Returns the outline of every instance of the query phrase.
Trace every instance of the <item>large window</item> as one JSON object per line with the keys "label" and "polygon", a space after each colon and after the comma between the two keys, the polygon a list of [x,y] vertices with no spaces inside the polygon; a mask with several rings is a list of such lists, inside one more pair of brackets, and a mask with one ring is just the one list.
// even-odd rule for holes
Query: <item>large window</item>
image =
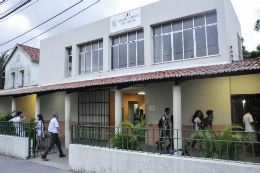
{"label": "large window", "polygon": [[72,48],[67,48],[67,77],[70,77],[72,74]]}
{"label": "large window", "polygon": [[216,11],[192,17],[186,18],[185,19],[167,23],[166,24],[158,25],[153,27],[153,45],[154,63],[158,63],[171,61],[201,57],[215,55],[219,54],[218,40],[217,19],[217,15]]}
{"label": "large window", "polygon": [[98,41],[90,43],[85,44],[80,46],[80,52],[79,57],[78,72],[80,75],[83,74],[87,74],[91,73],[102,72],[103,70],[103,41],[101,40],[102,41]]}
{"label": "large window", "polygon": [[15,88],[15,73],[11,73],[11,88]]}
{"label": "large window", "polygon": [[24,70],[21,70],[19,73],[19,85],[20,87],[24,86]]}
{"label": "large window", "polygon": [[120,35],[112,38],[112,46],[111,55],[112,59],[111,68],[114,69],[119,69],[144,65],[144,35],[143,30],[138,30],[140,31],[136,31],[125,34]]}

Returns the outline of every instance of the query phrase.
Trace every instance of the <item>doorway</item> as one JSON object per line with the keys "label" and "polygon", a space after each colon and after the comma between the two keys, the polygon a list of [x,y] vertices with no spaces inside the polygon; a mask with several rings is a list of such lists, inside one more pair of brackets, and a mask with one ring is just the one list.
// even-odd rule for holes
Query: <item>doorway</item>
{"label": "doorway", "polygon": [[133,125],[134,123],[134,115],[136,111],[136,110],[138,107],[138,102],[134,101],[129,101],[128,104],[128,117],[129,123],[130,121]]}

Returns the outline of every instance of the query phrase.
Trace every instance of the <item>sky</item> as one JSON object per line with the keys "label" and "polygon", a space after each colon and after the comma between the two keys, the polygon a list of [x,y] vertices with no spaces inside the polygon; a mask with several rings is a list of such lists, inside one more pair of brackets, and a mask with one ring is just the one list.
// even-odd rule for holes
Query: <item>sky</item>
{"label": "sky", "polygon": [[[80,1],[81,0],[33,0],[30,4],[34,3],[34,4],[20,12],[4,20],[0,20],[0,44],[6,42],[38,25]],[[40,40],[44,39],[49,37],[72,29],[113,15],[158,1],[159,0],[100,0],[100,2],[71,19],[50,31],[27,43],[24,45],[40,48]],[[260,19],[260,0],[231,0],[240,22],[242,31],[242,36],[245,40],[244,44],[248,51],[256,50],[257,45],[260,44],[260,32],[258,33],[254,31],[253,26],[257,19]],[[98,0],[84,0],[84,1],[56,18],[25,35],[15,40],[0,47],[0,53],[13,47],[18,43],[22,43],[49,29],[50,28],[73,15],[97,1]],[[10,0],[0,6],[0,14],[20,1],[21,0]]]}

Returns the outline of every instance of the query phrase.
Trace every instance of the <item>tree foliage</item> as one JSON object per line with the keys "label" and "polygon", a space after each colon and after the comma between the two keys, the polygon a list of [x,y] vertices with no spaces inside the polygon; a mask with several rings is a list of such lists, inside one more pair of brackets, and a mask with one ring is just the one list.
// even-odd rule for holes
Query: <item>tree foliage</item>
{"label": "tree foliage", "polygon": [[251,52],[247,51],[246,48],[243,43],[245,42],[243,41],[245,41],[243,37],[242,38],[241,37],[242,41],[243,46],[242,44],[243,59],[247,59],[260,57],[260,45],[257,46],[256,50],[255,50]]}
{"label": "tree foliage", "polygon": [[260,31],[260,19],[258,19],[255,24],[254,29],[257,33],[258,32]]}
{"label": "tree foliage", "polygon": [[1,54],[0,59],[0,89],[2,89],[2,73],[4,69],[3,68],[4,63],[7,58],[9,55],[6,53],[8,52]]}

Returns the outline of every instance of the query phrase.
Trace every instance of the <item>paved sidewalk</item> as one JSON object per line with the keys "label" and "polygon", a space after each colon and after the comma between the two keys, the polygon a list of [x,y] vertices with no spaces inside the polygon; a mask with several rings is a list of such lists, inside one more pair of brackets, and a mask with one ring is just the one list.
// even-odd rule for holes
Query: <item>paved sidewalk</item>
{"label": "paved sidewalk", "polygon": [[[70,171],[54,167],[45,165],[46,164],[41,164],[34,162],[32,162],[30,158],[30,160],[21,160],[16,158],[0,155],[0,172],[3,173],[23,173],[21,172],[30,173],[71,173]],[[60,159],[57,154],[57,158],[54,160]],[[54,155],[56,155],[55,153]],[[37,157],[36,159],[38,159]]]}

